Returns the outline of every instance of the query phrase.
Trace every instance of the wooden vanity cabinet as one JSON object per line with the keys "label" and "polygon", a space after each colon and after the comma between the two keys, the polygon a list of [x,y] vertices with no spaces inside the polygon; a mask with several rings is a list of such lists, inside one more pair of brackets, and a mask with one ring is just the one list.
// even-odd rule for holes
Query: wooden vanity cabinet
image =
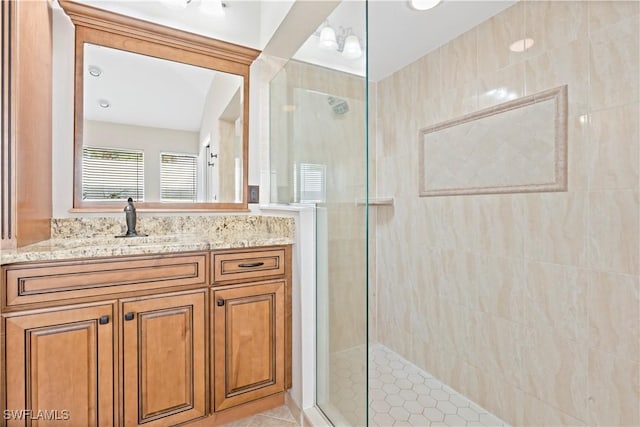
{"label": "wooden vanity cabinet", "polygon": [[[108,427],[119,426],[171,426],[208,416],[208,319],[209,252],[15,264],[2,267],[2,322],[4,330],[2,350],[7,362],[2,368],[4,403],[1,410],[19,411],[31,418],[45,411],[59,418],[55,425]],[[22,419],[8,421],[10,426],[33,425]],[[49,423],[33,419],[34,426]]]}
{"label": "wooden vanity cabinet", "polygon": [[125,426],[171,426],[202,417],[207,416],[206,393],[207,376],[206,367],[206,339],[205,326],[207,291],[203,289],[184,293],[176,293],[121,301],[122,331],[123,377],[123,417]]}
{"label": "wooden vanity cabinet", "polygon": [[5,393],[6,406],[3,415],[8,418],[6,426],[19,426],[32,425],[24,419],[41,415],[48,419],[67,420],[58,422],[63,425],[95,427],[110,427],[116,424],[116,397],[114,384],[117,356],[117,348],[114,342],[116,336],[115,307],[114,302],[97,305],[82,305],[60,308],[52,311],[33,313],[18,313],[5,316],[4,323],[5,332],[3,349],[5,363],[4,372],[6,384]]}
{"label": "wooden vanity cabinet", "polygon": [[[218,251],[150,255],[67,261],[33,262],[2,266],[0,294],[2,328],[0,335],[1,352],[5,362],[0,368],[0,409],[3,415],[14,411],[16,419],[6,421],[8,426],[48,425],[48,421],[23,419],[49,410],[44,416],[57,417],[56,425],[92,427],[169,426],[194,423],[209,426],[225,423],[284,403],[284,391],[291,386],[291,245]],[[211,280],[219,268],[225,268],[225,274]]]}
{"label": "wooden vanity cabinet", "polygon": [[214,327],[213,331],[214,343],[214,355],[213,360],[215,376],[214,382],[215,412],[260,398],[284,391],[284,317],[284,298],[285,282],[281,280],[215,291],[212,295]]}
{"label": "wooden vanity cabinet", "polygon": [[215,411],[222,411],[244,403],[282,392],[291,387],[291,245],[256,249],[246,248],[212,252],[212,274],[214,287],[211,295],[213,375],[213,407]]}

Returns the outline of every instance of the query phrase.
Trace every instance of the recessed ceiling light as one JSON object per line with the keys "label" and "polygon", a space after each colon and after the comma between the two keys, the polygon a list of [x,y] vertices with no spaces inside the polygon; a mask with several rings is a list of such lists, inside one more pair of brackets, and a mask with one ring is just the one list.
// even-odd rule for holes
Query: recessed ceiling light
{"label": "recessed ceiling light", "polygon": [[99,100],[98,104],[99,102],[100,107],[105,108],[109,108],[110,106],[110,105],[109,101],[102,99],[103,100]]}
{"label": "recessed ceiling light", "polygon": [[526,38],[515,41],[511,44],[509,48],[512,52],[520,53],[525,51],[532,47],[534,44],[534,40],[530,38]]}
{"label": "recessed ceiling light", "polygon": [[410,0],[409,3],[412,8],[419,11],[423,11],[431,9],[438,5],[442,0]]}
{"label": "recessed ceiling light", "polygon": [[102,74],[102,70],[99,67],[92,65],[90,67],[89,65],[88,71],[91,76],[98,77]]}

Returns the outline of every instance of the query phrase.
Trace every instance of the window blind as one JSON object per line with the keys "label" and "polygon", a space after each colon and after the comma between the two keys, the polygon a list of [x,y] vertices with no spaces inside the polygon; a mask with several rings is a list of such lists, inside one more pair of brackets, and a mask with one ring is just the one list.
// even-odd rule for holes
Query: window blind
{"label": "window blind", "polygon": [[144,201],[144,151],[109,148],[91,147],[83,147],[82,189],[83,199],[89,201],[112,200],[126,200],[130,197],[137,201]]}
{"label": "window blind", "polygon": [[178,202],[187,201],[196,201],[197,183],[197,156],[188,154],[161,153],[161,186],[160,188],[162,201],[174,201]]}
{"label": "window blind", "polygon": [[298,182],[294,182],[294,187],[298,193],[298,201],[301,203],[322,203],[326,202],[326,165],[322,164],[301,163],[297,165],[298,170],[296,175],[294,172],[294,178]]}

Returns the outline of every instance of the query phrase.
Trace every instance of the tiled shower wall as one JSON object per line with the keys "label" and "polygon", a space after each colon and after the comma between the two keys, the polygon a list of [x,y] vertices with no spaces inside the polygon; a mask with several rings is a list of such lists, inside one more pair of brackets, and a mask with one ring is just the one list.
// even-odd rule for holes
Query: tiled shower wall
{"label": "tiled shower wall", "polygon": [[[377,88],[376,171],[378,196],[395,196],[395,206],[376,208],[378,340],[510,423],[518,425],[640,425],[640,215],[639,198],[640,2],[597,1],[522,1],[380,82]],[[418,197],[418,129],[476,110],[568,83],[569,114],[568,169],[569,191],[557,193]],[[510,52],[509,44],[522,38],[533,38],[535,45],[523,53]]]}

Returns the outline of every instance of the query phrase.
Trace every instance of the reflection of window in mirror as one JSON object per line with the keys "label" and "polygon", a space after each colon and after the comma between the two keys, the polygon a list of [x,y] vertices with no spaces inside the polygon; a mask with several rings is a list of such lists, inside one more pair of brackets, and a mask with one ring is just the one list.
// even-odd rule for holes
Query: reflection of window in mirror
{"label": "reflection of window in mirror", "polygon": [[161,153],[160,159],[161,165],[160,190],[161,198],[161,202],[195,202],[197,199],[197,156],[191,154],[171,153]]}
{"label": "reflection of window in mirror", "polygon": [[85,146],[83,150],[83,170],[82,193],[83,200],[90,201],[125,201],[130,197],[137,201],[144,201],[144,154],[142,150],[117,149],[106,147],[95,147]]}

